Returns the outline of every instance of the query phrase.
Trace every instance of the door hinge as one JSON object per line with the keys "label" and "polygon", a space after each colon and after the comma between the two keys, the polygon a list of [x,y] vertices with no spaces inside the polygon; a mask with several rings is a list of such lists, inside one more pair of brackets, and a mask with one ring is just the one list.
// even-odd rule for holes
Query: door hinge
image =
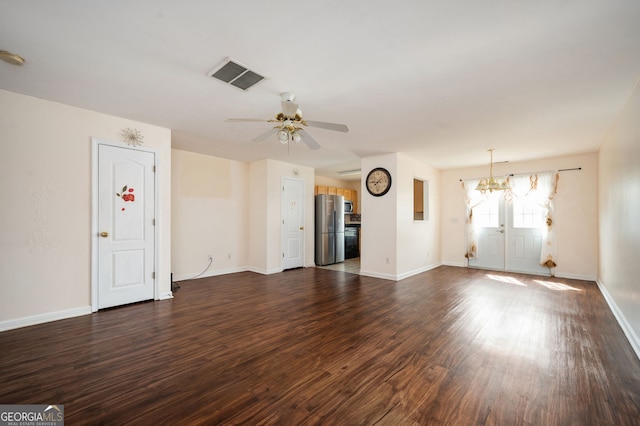
{"label": "door hinge", "polygon": [[285,253],[283,251],[282,255],[283,259],[285,257]]}
{"label": "door hinge", "polygon": [[152,167],[152,172],[155,173],[156,171],[156,167],[154,164]]}
{"label": "door hinge", "polygon": [[152,225],[155,226],[156,225],[156,221],[154,217],[152,220]]}
{"label": "door hinge", "polygon": [[155,272],[151,272],[153,273],[150,275],[152,275],[152,279],[156,280],[155,279]]}

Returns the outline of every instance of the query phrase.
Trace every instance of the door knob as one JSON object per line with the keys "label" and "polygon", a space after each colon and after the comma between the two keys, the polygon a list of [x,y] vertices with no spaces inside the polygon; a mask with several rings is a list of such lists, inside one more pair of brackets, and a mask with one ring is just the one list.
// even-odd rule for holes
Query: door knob
{"label": "door knob", "polygon": [[300,226],[299,229],[300,230],[304,230],[304,226]]}
{"label": "door knob", "polygon": [[502,233],[506,232],[502,229],[501,229],[496,232]]}
{"label": "door knob", "polygon": [[105,231],[104,231],[100,233],[100,236],[104,238],[108,237],[109,235],[109,233]]}

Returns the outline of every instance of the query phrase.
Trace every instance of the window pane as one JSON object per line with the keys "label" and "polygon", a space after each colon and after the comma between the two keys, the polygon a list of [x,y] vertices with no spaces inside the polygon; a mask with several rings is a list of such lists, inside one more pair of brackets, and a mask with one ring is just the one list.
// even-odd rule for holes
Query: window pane
{"label": "window pane", "polygon": [[512,200],[513,214],[513,228],[539,228],[543,226],[544,220],[544,208],[533,200],[525,197],[526,198],[515,198]]}
{"label": "window pane", "polygon": [[499,225],[499,198],[492,195],[479,205],[473,208],[473,217],[476,222],[476,225],[482,227],[493,227],[497,228]]}

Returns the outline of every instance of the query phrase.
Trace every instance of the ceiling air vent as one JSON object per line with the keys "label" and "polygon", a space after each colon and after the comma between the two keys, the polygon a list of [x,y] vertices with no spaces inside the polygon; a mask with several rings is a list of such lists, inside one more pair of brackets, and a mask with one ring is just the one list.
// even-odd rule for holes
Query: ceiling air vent
{"label": "ceiling air vent", "polygon": [[229,58],[228,58],[207,74],[225,83],[229,84],[246,91],[248,89],[264,79],[264,77]]}

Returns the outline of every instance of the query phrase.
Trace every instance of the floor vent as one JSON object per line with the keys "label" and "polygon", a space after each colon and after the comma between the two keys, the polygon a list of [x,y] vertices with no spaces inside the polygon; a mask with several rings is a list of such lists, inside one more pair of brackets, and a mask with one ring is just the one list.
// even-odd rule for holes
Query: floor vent
{"label": "floor vent", "polygon": [[229,84],[246,91],[247,90],[264,79],[264,77],[231,59],[227,58],[222,63],[207,74],[227,84]]}

